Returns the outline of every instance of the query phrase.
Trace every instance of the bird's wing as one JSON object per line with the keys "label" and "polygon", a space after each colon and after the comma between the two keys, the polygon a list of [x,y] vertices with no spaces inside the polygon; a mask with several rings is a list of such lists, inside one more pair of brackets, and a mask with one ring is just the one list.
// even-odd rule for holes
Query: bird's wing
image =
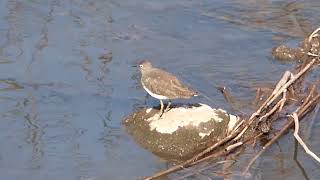
{"label": "bird's wing", "polygon": [[146,87],[156,94],[162,95],[166,96],[170,98],[187,98],[194,95],[196,93],[195,92],[183,84],[173,75],[172,74],[165,71],[159,70],[156,69],[148,74],[149,75],[145,78],[146,84],[145,82]]}

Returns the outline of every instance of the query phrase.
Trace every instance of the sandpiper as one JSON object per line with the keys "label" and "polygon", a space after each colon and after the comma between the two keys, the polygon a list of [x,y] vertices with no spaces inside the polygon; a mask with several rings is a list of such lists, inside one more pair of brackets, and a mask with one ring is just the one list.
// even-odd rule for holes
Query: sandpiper
{"label": "sandpiper", "polygon": [[[161,106],[160,112],[162,117],[163,113],[168,111],[171,104],[171,100],[174,99],[188,99],[194,96],[198,96],[198,94],[193,90],[180,82],[177,77],[173,75],[170,73],[158,68],[153,67],[150,61],[146,60],[144,60],[139,64],[139,68],[141,72],[141,83],[144,89],[153,97],[160,100]],[[165,110],[163,110],[164,106],[162,99],[163,100],[169,100],[168,104]]]}

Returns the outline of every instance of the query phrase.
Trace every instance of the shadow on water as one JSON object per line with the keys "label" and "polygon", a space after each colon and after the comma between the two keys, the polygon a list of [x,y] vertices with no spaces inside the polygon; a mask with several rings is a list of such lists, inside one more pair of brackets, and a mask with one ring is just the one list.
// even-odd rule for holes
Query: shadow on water
{"label": "shadow on water", "polygon": [[[140,59],[147,58],[152,59],[154,64],[175,74],[185,82],[207,96],[187,103],[201,102],[225,109],[230,110],[223,97],[215,87],[222,85],[226,86],[241,99],[251,99],[255,86],[274,82],[284,70],[293,65],[272,61],[270,57],[271,48],[280,41],[300,37],[311,30],[311,25],[319,21],[318,1],[294,4],[283,1],[253,1],[251,5],[240,1],[231,2],[215,1],[210,2],[190,1],[151,1],[135,0],[131,1],[95,0],[50,0],[46,1],[34,0],[2,0],[0,4],[0,133],[0,174],[3,179],[79,179],[136,179],[167,167],[168,163],[160,160],[155,156],[137,145],[125,131],[121,123],[125,116],[142,107],[158,105],[158,101],[146,95],[140,85],[138,71],[130,67]],[[278,147],[273,147],[273,152],[266,153],[253,171],[253,177],[271,177],[282,178],[295,177],[300,180],[307,174],[310,179],[320,176],[315,165],[302,153],[297,154],[301,164],[293,164],[293,143],[281,143],[281,152]],[[314,137],[307,142],[319,150],[318,138]],[[290,136],[280,142],[293,142]],[[242,169],[234,166],[233,174]],[[305,171],[301,172],[299,165],[303,166]]]}

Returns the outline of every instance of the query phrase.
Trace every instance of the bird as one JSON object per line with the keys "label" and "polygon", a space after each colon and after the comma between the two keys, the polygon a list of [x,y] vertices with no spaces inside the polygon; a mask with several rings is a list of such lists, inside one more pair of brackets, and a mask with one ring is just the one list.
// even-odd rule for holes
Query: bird
{"label": "bird", "polygon": [[[170,73],[162,69],[154,67],[149,60],[142,60],[138,66],[140,70],[141,74],[141,83],[145,91],[150,95],[155,98],[160,100],[160,106],[161,104],[160,113],[161,113],[160,117],[166,112],[170,110],[169,108],[171,104],[171,99],[188,99],[195,96],[198,96],[198,93],[189,87],[183,84],[177,77]],[[162,100],[169,100],[168,105],[164,111],[164,105]]]}

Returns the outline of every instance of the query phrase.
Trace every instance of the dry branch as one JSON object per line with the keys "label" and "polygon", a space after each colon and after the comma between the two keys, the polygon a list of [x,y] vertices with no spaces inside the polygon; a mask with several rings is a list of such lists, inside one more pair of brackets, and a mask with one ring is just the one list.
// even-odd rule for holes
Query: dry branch
{"label": "dry branch", "polygon": [[[269,147],[277,140],[293,125],[294,121],[293,117],[292,119],[291,117],[288,121],[278,133],[266,144],[263,147],[259,152],[259,153],[254,156],[251,160],[246,168],[243,173],[243,175],[247,174],[247,173],[252,165],[256,160],[257,158],[261,156],[261,154],[265,152],[265,150]],[[318,103],[319,99],[320,99],[320,95],[318,95],[315,97],[303,106],[297,112],[297,114],[300,120],[304,115],[305,115],[307,111],[311,109],[311,107]]]}
{"label": "dry branch", "polygon": [[313,158],[320,163],[320,158],[310,150],[301,138],[298,133],[299,131],[299,120],[298,116],[296,112],[295,112],[291,115],[290,115],[294,120],[295,128],[294,132],[294,136],[296,139],[301,145],[304,149],[306,153],[310,155]]}

